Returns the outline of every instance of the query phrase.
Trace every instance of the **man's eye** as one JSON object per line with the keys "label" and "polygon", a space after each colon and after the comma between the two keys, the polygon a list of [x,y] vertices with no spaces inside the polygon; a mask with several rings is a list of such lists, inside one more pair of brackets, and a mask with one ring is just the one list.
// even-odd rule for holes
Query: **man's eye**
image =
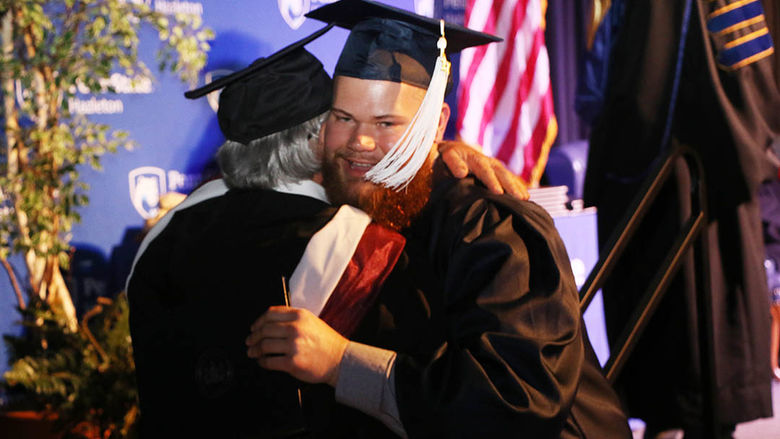
{"label": "man's eye", "polygon": [[378,126],[384,128],[390,128],[396,125],[395,124],[395,123],[387,121],[383,121],[377,123]]}

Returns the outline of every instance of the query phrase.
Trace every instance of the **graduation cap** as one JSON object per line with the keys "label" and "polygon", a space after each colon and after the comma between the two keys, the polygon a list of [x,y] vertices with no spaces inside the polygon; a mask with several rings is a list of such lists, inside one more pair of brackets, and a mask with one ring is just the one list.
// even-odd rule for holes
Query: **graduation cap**
{"label": "graduation cap", "polygon": [[[441,20],[431,18],[369,0],[343,0],[321,7],[308,13],[308,17],[351,30],[334,71],[334,76],[348,76],[363,79],[372,79],[406,83],[427,89],[439,54],[437,44],[441,34]],[[462,26],[444,22],[447,54],[457,53],[465,48],[501,41],[500,37],[472,30]],[[419,70],[421,65],[427,73],[421,78]]]}
{"label": "graduation cap", "polygon": [[448,83],[450,67],[446,54],[457,52],[465,48],[502,40],[498,37],[416,14],[369,0],[341,0],[309,12],[305,16],[349,29],[350,33],[335,68],[334,75],[373,80],[381,80],[404,83],[425,89],[426,93],[421,105],[406,131],[392,149],[365,175],[366,179],[392,189],[401,190],[412,180],[427,158],[436,135],[440,113]]}
{"label": "graduation cap", "polygon": [[218,89],[225,88],[220,94],[217,114],[220,128],[227,139],[247,144],[253,140],[287,129],[309,120],[329,109],[332,102],[332,81],[320,62],[303,47],[332,28],[331,24],[265,58],[259,58],[246,68],[215,80],[197,89],[186,92],[185,97],[192,99],[198,98]]}

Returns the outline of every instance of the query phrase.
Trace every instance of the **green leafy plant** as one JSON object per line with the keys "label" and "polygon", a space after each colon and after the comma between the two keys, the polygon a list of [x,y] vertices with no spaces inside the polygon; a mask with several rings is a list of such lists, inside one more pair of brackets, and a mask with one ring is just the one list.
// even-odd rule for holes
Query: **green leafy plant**
{"label": "green leafy plant", "polygon": [[[193,86],[204,64],[213,32],[203,27],[198,16],[182,14],[169,17],[151,10],[143,0],[0,0],[0,118],[4,124],[0,136],[0,261],[10,279],[22,318],[23,334],[19,337],[6,337],[12,353],[11,368],[4,376],[9,393],[25,395],[13,401],[31,408],[56,412],[66,432],[83,420],[100,429],[100,436],[124,437],[130,433],[137,411],[125,299],[99,305],[79,322],[62,272],[68,269],[72,225],[80,220],[79,210],[88,204],[88,187],[79,174],[86,165],[99,170],[102,156],[135,146],[128,133],[92,121],[76,111],[76,92],[116,92],[110,77],[119,74],[128,79],[131,86],[150,83],[153,76],[138,54],[141,28],[150,27],[159,34],[158,68],[176,75]],[[28,276],[18,280],[7,258],[15,253],[23,256]]]}
{"label": "green leafy plant", "polygon": [[[2,116],[4,123],[0,161],[0,194],[4,203],[0,208],[0,261],[11,278],[20,307],[25,308],[23,289],[47,302],[54,312],[62,315],[71,330],[78,327],[72,300],[60,270],[67,269],[71,226],[80,219],[78,209],[88,204],[87,186],[80,178],[79,170],[84,164],[99,169],[103,154],[134,146],[127,132],[116,130],[77,114],[70,108],[77,90],[115,92],[110,81],[111,74],[120,73],[131,79],[131,84],[150,80],[152,74],[138,56],[139,32],[142,25],[152,26],[159,34],[161,46],[158,52],[159,68],[177,73],[181,79],[194,84],[201,68],[205,65],[208,42],[214,36],[210,30],[201,28],[199,16],[180,14],[171,19],[151,10],[143,1],[126,0],[0,0],[0,84],[3,101]],[[23,253],[29,276],[24,286],[16,279],[8,261],[9,254]]]}
{"label": "green leafy plant", "polygon": [[138,411],[132,354],[129,332],[127,298],[123,293],[114,300],[100,297],[97,305],[83,316],[78,331],[70,331],[65,320],[51,309],[47,302],[34,298],[26,309],[21,310],[22,322],[26,330],[24,336],[4,336],[13,360],[13,367],[5,373],[5,387],[10,394],[23,392],[26,397],[16,401],[17,408],[57,414],[57,427],[75,436],[78,431],[99,432],[99,436],[121,438],[132,436]]}

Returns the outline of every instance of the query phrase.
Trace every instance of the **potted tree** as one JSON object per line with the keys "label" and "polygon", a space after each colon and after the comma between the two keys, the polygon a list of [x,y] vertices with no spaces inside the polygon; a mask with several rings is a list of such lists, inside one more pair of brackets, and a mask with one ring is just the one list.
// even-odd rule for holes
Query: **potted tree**
{"label": "potted tree", "polygon": [[[8,388],[22,391],[37,408],[99,421],[99,427],[113,435],[126,435],[136,409],[127,406],[114,414],[111,422],[105,420],[109,409],[97,405],[107,401],[90,401],[100,389],[88,390],[103,378],[127,382],[132,376],[132,363],[126,320],[126,306],[123,299],[102,303],[79,321],[63,273],[69,264],[71,226],[79,220],[79,209],[88,204],[87,187],[78,174],[82,166],[100,167],[101,156],[134,146],[127,133],[91,121],[68,107],[77,90],[112,91],[108,78],[117,71],[134,80],[152,78],[149,68],[138,58],[139,32],[142,26],[150,26],[158,32],[161,42],[157,57],[160,71],[172,71],[194,86],[214,33],[202,27],[198,16],[180,15],[171,18],[151,10],[144,0],[0,0],[0,90],[3,127],[0,139],[0,261],[13,286],[25,331],[21,337],[9,337],[12,367],[4,376]],[[22,255],[28,276],[20,280],[8,262],[12,253]],[[134,401],[134,387],[130,382],[126,389],[114,389],[127,401]]]}

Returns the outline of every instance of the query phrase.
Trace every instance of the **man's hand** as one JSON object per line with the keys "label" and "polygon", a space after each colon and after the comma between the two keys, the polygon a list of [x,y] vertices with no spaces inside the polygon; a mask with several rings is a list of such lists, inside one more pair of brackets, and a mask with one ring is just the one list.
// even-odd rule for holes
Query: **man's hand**
{"label": "man's hand", "polygon": [[457,141],[439,141],[438,146],[439,155],[456,178],[464,178],[471,172],[492,192],[499,194],[506,192],[514,197],[524,200],[529,199],[529,194],[525,185],[521,179],[506,169],[499,160],[486,156],[478,149],[465,143]]}
{"label": "man's hand", "polygon": [[275,306],[269,308],[251,327],[251,332],[245,341],[248,348],[248,356],[257,360],[260,366],[270,370],[283,371],[302,381],[312,383],[327,383],[335,387],[338,377],[340,363],[348,343],[346,339],[320,319],[307,310],[282,306]]}

